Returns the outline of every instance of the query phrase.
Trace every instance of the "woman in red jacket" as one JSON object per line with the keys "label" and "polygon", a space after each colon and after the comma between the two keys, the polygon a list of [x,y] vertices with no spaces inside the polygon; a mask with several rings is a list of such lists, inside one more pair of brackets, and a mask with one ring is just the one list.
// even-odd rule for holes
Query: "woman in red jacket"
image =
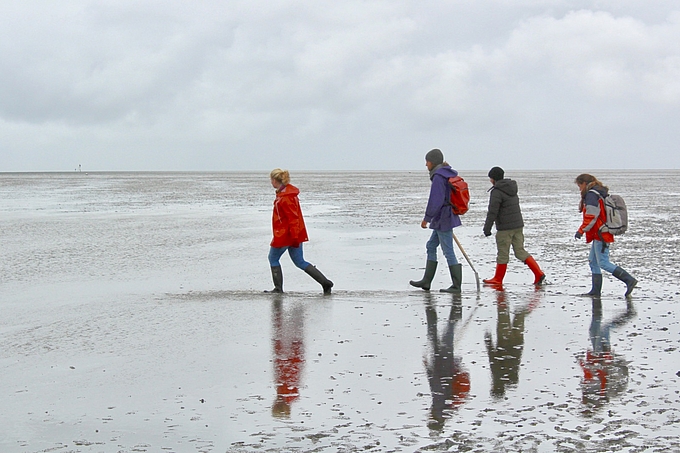
{"label": "woman in red jacket", "polygon": [[272,220],[273,238],[270,245],[269,259],[274,285],[274,289],[270,292],[283,293],[283,276],[279,259],[287,250],[291,259],[296,266],[303,270],[322,286],[324,294],[330,294],[334,283],[329,280],[314,266],[304,260],[302,243],[308,241],[307,233],[298,197],[299,189],[291,184],[288,170],[274,169],[270,174],[271,184],[276,190]]}
{"label": "woman in red jacket", "polygon": [[587,243],[592,243],[589,260],[592,276],[592,289],[584,296],[591,296],[600,297],[602,285],[602,270],[605,270],[626,284],[625,296],[629,297],[637,284],[637,280],[620,267],[610,262],[609,255],[609,244],[614,242],[613,234],[601,230],[606,221],[606,214],[603,199],[608,196],[608,188],[590,174],[581,174],[574,180],[582,194],[579,209],[583,215],[583,222],[575,234],[575,238],[579,239],[585,234]]}

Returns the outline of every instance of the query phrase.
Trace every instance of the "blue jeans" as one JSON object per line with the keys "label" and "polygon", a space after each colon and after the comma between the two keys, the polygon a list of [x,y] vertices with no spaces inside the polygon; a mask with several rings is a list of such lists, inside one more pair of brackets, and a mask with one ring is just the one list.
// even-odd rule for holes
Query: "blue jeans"
{"label": "blue jeans", "polygon": [[604,251],[603,248],[603,242],[598,240],[594,240],[593,239],[589,256],[589,263],[592,274],[601,274],[603,269],[611,273],[615,270],[617,266],[611,263],[609,259],[609,243],[604,243]]}
{"label": "blue jeans", "polygon": [[441,231],[439,230],[433,230],[430,238],[426,244],[427,258],[430,261],[437,261],[437,247],[441,245],[442,251],[446,259],[449,266],[458,264],[458,261],[455,255],[453,245],[453,229]]}
{"label": "blue jeans", "polygon": [[589,330],[590,337],[594,352],[607,352],[611,350],[610,337],[610,330],[612,326],[612,322],[608,323],[603,327],[601,323],[602,319],[602,315],[593,315],[593,316]]}
{"label": "blue jeans", "polygon": [[303,253],[303,247],[301,243],[299,247],[288,247],[288,246],[279,248],[271,247],[269,253],[268,257],[269,261],[271,267],[275,267],[280,266],[280,259],[283,254],[288,251],[290,257],[294,264],[299,268],[303,270],[307,268],[311,264],[304,260]]}

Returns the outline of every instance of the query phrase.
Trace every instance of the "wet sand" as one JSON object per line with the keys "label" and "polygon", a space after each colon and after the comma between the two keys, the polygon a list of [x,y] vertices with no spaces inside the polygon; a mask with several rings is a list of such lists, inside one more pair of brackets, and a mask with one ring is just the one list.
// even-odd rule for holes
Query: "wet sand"
{"label": "wet sand", "polygon": [[[390,185],[383,177],[323,178],[307,174],[298,182],[310,195],[302,200],[312,241],[305,245],[306,257],[336,282],[333,295],[325,298],[312,280],[284,258],[285,295],[264,294],[271,284],[266,263],[271,195],[254,175],[94,175],[91,179],[1,177],[3,254],[1,291],[0,358],[4,369],[0,379],[0,452],[56,452],[445,451],[630,451],[680,451],[679,339],[677,233],[666,230],[678,221],[678,194],[668,193],[669,176],[648,175],[654,197],[644,198],[613,175],[601,177],[625,196],[636,221],[635,228],[616,244],[611,257],[641,280],[630,301],[623,298],[624,285],[608,275],[600,301],[577,296],[589,288],[586,244],[572,240],[578,217],[573,205],[546,210],[573,193],[570,172],[550,181],[541,173],[511,175],[520,181],[528,248],[548,274],[548,285],[535,290],[529,270],[519,261],[511,262],[503,291],[488,287],[477,292],[473,273],[464,261],[464,286],[460,297],[435,291],[450,284],[444,268],[439,270],[431,293],[409,288],[407,280],[421,277],[427,233],[418,227],[424,187],[419,173],[399,175],[411,184],[398,194],[405,202],[391,211],[384,206]],[[457,233],[482,278],[493,273],[494,243],[480,237],[486,185],[482,174],[469,177],[478,201]],[[238,197],[222,197],[229,190]]]}

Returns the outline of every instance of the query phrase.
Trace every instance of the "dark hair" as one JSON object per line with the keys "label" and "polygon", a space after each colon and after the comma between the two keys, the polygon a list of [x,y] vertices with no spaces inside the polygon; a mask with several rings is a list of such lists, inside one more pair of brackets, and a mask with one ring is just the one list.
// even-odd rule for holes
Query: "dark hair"
{"label": "dark hair", "polygon": [[589,190],[596,186],[599,186],[608,189],[597,178],[592,175],[584,173],[577,176],[574,182],[577,184],[586,184],[581,190],[581,199],[579,205],[579,211],[582,211],[585,200],[585,197]]}

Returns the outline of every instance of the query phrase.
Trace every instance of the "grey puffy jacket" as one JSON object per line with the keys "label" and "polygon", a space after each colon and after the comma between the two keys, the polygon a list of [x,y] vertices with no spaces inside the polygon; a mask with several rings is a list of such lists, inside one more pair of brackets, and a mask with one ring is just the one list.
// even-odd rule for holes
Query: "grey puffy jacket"
{"label": "grey puffy jacket", "polygon": [[510,179],[503,179],[496,182],[494,186],[491,190],[487,215],[484,227],[484,232],[487,236],[491,234],[491,227],[495,222],[497,231],[517,229],[524,226],[523,219],[520,208],[517,182]]}

